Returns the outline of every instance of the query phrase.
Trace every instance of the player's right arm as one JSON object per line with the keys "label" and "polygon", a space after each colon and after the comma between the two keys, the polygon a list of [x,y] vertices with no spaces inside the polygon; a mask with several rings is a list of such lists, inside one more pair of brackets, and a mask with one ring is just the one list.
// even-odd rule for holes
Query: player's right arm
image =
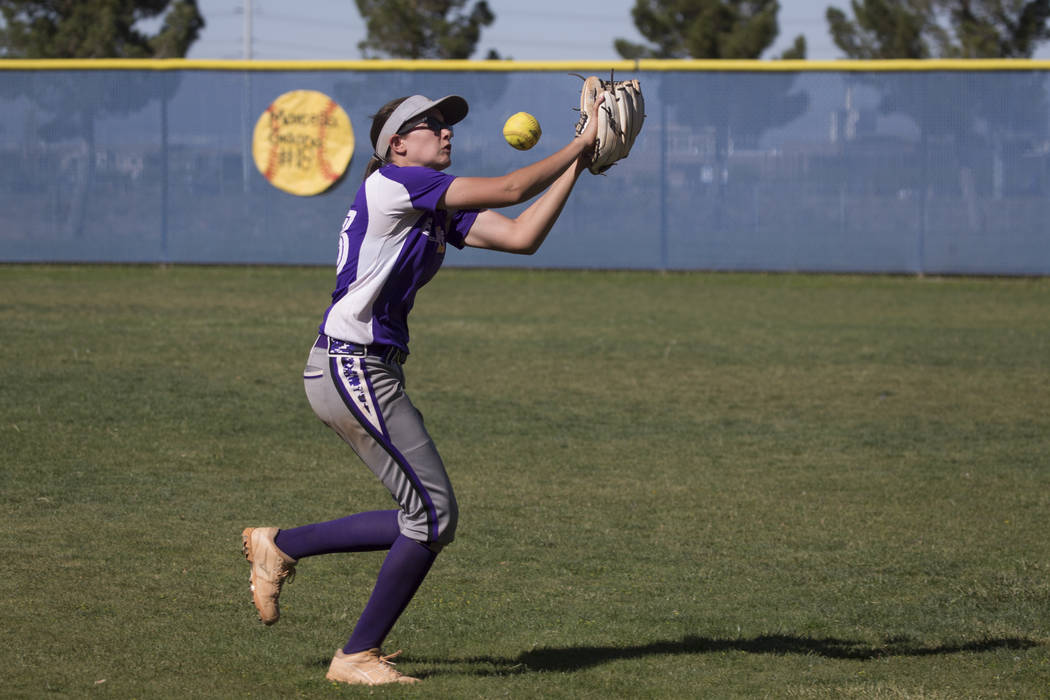
{"label": "player's right arm", "polygon": [[586,168],[585,161],[577,159],[571,167],[565,170],[545,192],[513,220],[494,210],[488,209],[480,212],[463,242],[468,246],[518,254],[531,255],[539,249],[559,216],[579,176]]}
{"label": "player's right arm", "polygon": [[444,207],[448,209],[489,209],[515,205],[529,200],[545,190],[589,149],[593,148],[598,126],[597,111],[603,99],[598,99],[595,103],[584,131],[555,153],[537,162],[502,176],[494,177],[457,177],[446,190],[443,201]]}

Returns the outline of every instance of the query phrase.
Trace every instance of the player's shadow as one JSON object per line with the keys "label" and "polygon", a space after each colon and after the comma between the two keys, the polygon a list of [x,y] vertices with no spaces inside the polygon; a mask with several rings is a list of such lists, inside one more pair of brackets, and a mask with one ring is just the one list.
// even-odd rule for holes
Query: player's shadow
{"label": "player's shadow", "polygon": [[500,675],[538,671],[574,671],[618,660],[643,658],[648,656],[702,654],[737,651],[755,654],[784,655],[812,655],[832,659],[869,661],[890,657],[914,657],[989,652],[1002,649],[1021,650],[1039,646],[1039,642],[1021,638],[989,638],[978,641],[926,645],[906,637],[890,637],[880,644],[835,638],[815,638],[786,635],[764,635],[748,639],[721,639],[689,635],[679,640],[670,640],[632,646],[580,646],[541,648],[524,652],[515,658],[479,657],[460,659],[419,659],[436,666],[434,673],[439,675],[448,664],[468,666],[451,672],[473,675]]}
{"label": "player's shadow", "polygon": [[986,652],[1001,649],[1025,649],[1039,645],[1034,641],[1015,638],[986,639],[979,641],[932,645],[923,645],[904,637],[891,638],[878,645],[863,642],[833,638],[813,638],[784,635],[764,635],[749,639],[715,639],[690,635],[678,641],[664,641],[631,647],[589,646],[549,649],[541,648],[521,654],[518,660],[530,668],[541,670],[567,670],[598,665],[611,661],[657,655],[700,654],[739,651],[755,654],[785,655],[790,654],[818,656],[831,659],[856,660],[864,661],[897,656],[924,656],[945,655],[969,652]]}

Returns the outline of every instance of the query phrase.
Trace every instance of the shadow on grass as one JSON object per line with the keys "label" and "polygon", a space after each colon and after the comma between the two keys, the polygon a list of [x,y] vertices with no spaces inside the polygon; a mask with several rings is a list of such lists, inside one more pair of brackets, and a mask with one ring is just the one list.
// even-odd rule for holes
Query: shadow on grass
{"label": "shadow on grass", "polygon": [[979,641],[926,645],[904,637],[893,637],[880,644],[833,638],[813,638],[784,635],[764,635],[749,639],[718,639],[689,635],[680,640],[669,640],[634,646],[579,646],[555,648],[540,648],[525,652],[513,659],[493,657],[475,657],[464,659],[431,659],[425,660],[438,666],[468,664],[477,667],[465,672],[474,675],[488,675],[522,673],[533,671],[573,671],[614,661],[662,655],[704,654],[736,651],[755,654],[788,655],[812,655],[832,659],[867,661],[890,657],[913,657],[990,652],[1002,649],[1021,650],[1039,646],[1040,642],[1018,638],[990,638]]}

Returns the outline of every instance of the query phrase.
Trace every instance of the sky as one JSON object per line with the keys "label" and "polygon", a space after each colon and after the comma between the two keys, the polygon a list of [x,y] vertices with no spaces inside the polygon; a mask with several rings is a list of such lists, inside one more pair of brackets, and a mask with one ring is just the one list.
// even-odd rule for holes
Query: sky
{"label": "sky", "polygon": [[[207,25],[199,40],[190,48],[189,59],[244,59],[245,7],[252,6],[251,58],[265,60],[353,60],[362,58],[356,44],[364,38],[364,26],[353,0],[299,0],[293,4],[285,0],[197,0]],[[612,43],[616,37],[647,44],[634,26],[630,13],[635,0],[487,0],[496,18],[495,24],[483,29],[474,58],[481,58],[493,47],[503,56],[519,60],[619,60]],[[790,46],[798,33],[806,35],[809,60],[830,60],[842,57],[828,35],[823,13],[829,5],[848,8],[848,0],[781,0],[779,37],[763,59],[777,55]]]}

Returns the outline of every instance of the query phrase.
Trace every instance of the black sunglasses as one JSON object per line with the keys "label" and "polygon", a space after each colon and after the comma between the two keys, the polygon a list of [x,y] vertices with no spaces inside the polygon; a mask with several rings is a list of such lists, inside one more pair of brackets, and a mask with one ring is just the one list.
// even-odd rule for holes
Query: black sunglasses
{"label": "black sunglasses", "polygon": [[442,130],[448,129],[450,136],[453,134],[453,127],[431,115],[425,115],[422,117],[411,121],[402,126],[396,133],[403,136],[410,132],[420,128],[425,128],[440,136]]}

